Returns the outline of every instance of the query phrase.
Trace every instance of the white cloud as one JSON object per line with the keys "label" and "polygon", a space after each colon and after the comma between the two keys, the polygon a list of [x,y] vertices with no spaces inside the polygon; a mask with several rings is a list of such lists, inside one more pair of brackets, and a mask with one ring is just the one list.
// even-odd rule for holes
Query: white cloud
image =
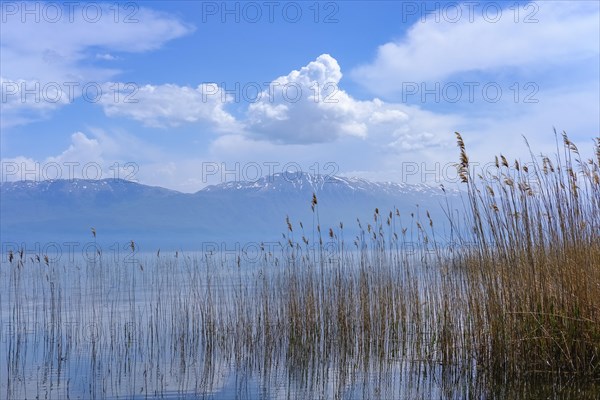
{"label": "white cloud", "polygon": [[[3,73],[5,77],[47,81],[54,81],[58,79],[85,80],[96,80],[112,75],[113,71],[98,67],[85,66],[84,63],[100,52],[89,53],[90,49],[105,50],[104,54],[112,52],[124,52],[128,53],[143,52],[158,49],[166,42],[191,32],[192,28],[174,17],[143,7],[136,8],[134,15],[137,22],[125,22],[125,16],[114,17],[114,4],[94,4],[101,7],[101,18],[97,21],[89,17],[79,3],[70,13],[64,8],[62,16],[57,22],[51,22],[45,17],[36,22],[33,16],[28,16],[23,24],[20,14],[6,16],[2,32]],[[41,5],[37,2],[19,3],[20,7],[32,9]]]}
{"label": "white cloud", "polygon": [[8,80],[0,77],[0,98],[2,113],[0,120],[0,128],[8,128],[28,121],[33,118],[38,118],[46,116],[52,111],[61,106],[68,104],[71,98],[67,88],[57,84],[49,83],[42,84],[38,81],[34,81],[21,79],[15,80]]}
{"label": "white cloud", "polygon": [[68,148],[58,155],[48,157],[43,160],[36,160],[32,158],[24,156],[20,156],[2,159],[2,181],[25,180],[32,180],[37,181],[49,179],[60,179],[83,178],[88,171],[96,177],[97,172],[104,173],[108,173],[109,169],[109,165],[105,160],[102,147],[98,140],[87,137],[83,132],[76,132],[71,135],[71,143]]}
{"label": "white cloud", "polygon": [[[141,171],[140,163],[150,160],[156,160],[161,156],[160,152],[131,136],[121,132],[109,134],[100,129],[90,128],[90,133],[75,132],[70,135],[70,142],[67,148],[58,154],[48,156],[44,158],[34,158],[23,155],[2,158],[2,181],[27,180],[66,179],[81,178],[92,179],[115,178],[125,178],[131,180],[139,180],[142,174],[146,174],[144,178],[152,177],[153,173],[147,170]],[[169,184],[165,180],[163,184]]]}
{"label": "white cloud", "polygon": [[156,127],[168,127],[178,126],[184,123],[208,122],[218,131],[234,131],[239,129],[239,125],[233,116],[224,110],[224,106],[230,101],[216,84],[202,84],[195,88],[171,84],[157,85],[146,85],[138,88],[119,83],[109,83],[105,87],[123,88],[118,92],[106,90],[100,102],[107,116],[122,116],[134,119],[147,126]]}
{"label": "white cloud", "polygon": [[16,156],[18,157],[6,158],[2,158],[1,165],[1,181],[3,182],[7,181],[30,180],[36,180],[39,175],[39,164],[34,159],[23,156]]}
{"label": "white cloud", "polygon": [[[0,43],[2,79],[6,82],[23,82],[38,83],[42,88],[47,85],[57,85],[64,89],[75,82],[81,86],[90,83],[102,83],[118,74],[120,70],[93,64],[99,60],[116,60],[115,52],[136,53],[154,50],[160,47],[166,42],[189,33],[193,28],[172,16],[130,3],[134,8],[125,9],[124,5],[93,3],[92,7],[79,3],[54,3],[50,6],[42,2],[15,2],[16,12],[6,13],[3,7],[2,35]],[[2,126],[10,126],[27,122],[44,115],[39,112],[42,108],[47,112],[66,103],[48,101],[41,92],[42,102],[47,103],[44,107],[31,100],[17,102],[19,107],[13,107],[11,114],[2,116]],[[33,14],[22,14],[23,9],[36,10]],[[61,7],[60,18],[56,18],[56,6]],[[72,97],[79,97],[81,89],[75,89]],[[100,18],[96,21],[96,7],[100,7]],[[115,14],[116,9],[120,10],[120,14]]]}
{"label": "white cloud", "polygon": [[[458,105],[443,101],[421,101],[421,106],[406,113],[418,122],[419,132],[407,132],[402,124],[392,131],[395,138],[389,145],[405,158],[414,159],[417,155],[430,164],[451,159],[455,152],[451,149],[445,152],[430,153],[424,143],[431,141],[439,143],[441,137],[453,147],[451,131],[458,130],[463,134],[472,160],[483,163],[492,160],[494,155],[501,152],[526,159],[530,156],[521,136],[526,136],[535,152],[552,153],[554,146],[553,126],[559,131],[566,130],[575,141],[585,143],[598,134],[600,117],[600,86],[598,77],[600,54],[600,8],[598,2],[575,1],[569,2],[534,2],[529,8],[521,4],[519,22],[515,23],[514,7],[503,9],[502,18],[493,24],[482,16],[480,4],[471,23],[463,5],[463,18],[455,24],[442,17],[438,23],[432,15],[414,24],[403,38],[380,46],[374,61],[350,71],[351,78],[376,95],[397,98],[402,91],[402,83],[416,82],[432,89],[435,83],[453,80],[476,81],[482,85],[486,82],[507,82],[501,102],[493,104],[476,95],[475,103]],[[452,116],[451,128],[441,136],[434,127],[427,127],[428,123],[440,124],[443,119]],[[525,103],[523,98],[531,90],[523,90],[530,79],[537,85],[534,98],[538,103]],[[513,92],[509,87],[518,80],[521,88],[519,101],[513,100]],[[523,23],[524,17],[535,9],[538,23]],[[389,155],[387,167],[392,169],[394,157]],[[427,116],[424,107],[433,111]]]}
{"label": "white cloud", "polygon": [[[332,142],[344,137],[355,137],[380,143],[392,137],[395,146],[409,149],[440,145],[438,137],[440,130],[451,129],[452,117],[440,117],[440,124],[428,122],[421,117],[431,118],[432,114],[427,114],[414,107],[399,104],[387,103],[375,98],[369,101],[356,100],[339,86],[342,75],[340,66],[332,56],[324,54],[305,66],[273,81],[268,89],[261,94],[256,102],[249,105],[245,127],[248,136],[283,144],[302,144]],[[426,124],[434,130],[423,129]]]}
{"label": "white cloud", "polygon": [[361,137],[366,137],[368,129],[364,121],[365,116],[364,111],[368,104],[361,104],[353,99],[338,86],[342,75],[340,67],[335,59],[326,53],[299,70],[294,70],[286,76],[279,77],[269,84],[269,88],[261,93],[257,101],[249,105],[246,129],[252,135],[283,143],[308,143],[332,141],[341,136],[347,135]]}
{"label": "white cloud", "polygon": [[118,58],[109,53],[97,53],[96,55],[96,59],[98,59],[108,61],[112,61],[117,59]]}
{"label": "white cloud", "polygon": [[46,160],[49,162],[65,163],[66,162],[76,162],[84,160],[87,162],[102,162],[102,150],[97,139],[89,138],[82,132],[76,132],[71,135],[71,140],[72,142],[68,148],[59,155],[54,157],[50,157]]}
{"label": "white cloud", "polygon": [[[514,10],[506,8],[497,22],[491,23],[489,17],[484,17],[481,6],[475,9],[473,22],[469,22],[467,5],[462,5],[463,17],[457,22],[452,22],[447,18],[442,18],[437,23],[432,16],[423,22],[416,22],[409,30],[405,37],[398,41],[386,43],[379,47],[375,61],[352,70],[351,76],[374,93],[384,95],[401,92],[403,83],[443,80],[459,73],[492,72],[505,68],[516,68],[526,70],[545,70],[554,66],[598,60],[600,50],[599,23],[600,17],[598,3],[585,1],[539,2],[533,4],[533,8],[520,8],[519,22],[515,23]],[[524,23],[525,17],[538,7],[534,16],[538,23]],[[559,78],[565,78],[561,71]]]}
{"label": "white cloud", "polygon": [[266,90],[258,94],[256,101],[249,103],[245,119],[237,119],[226,110],[227,105],[233,103],[233,97],[214,83],[202,84],[195,88],[171,84],[151,85],[120,91],[117,97],[108,88],[126,88],[124,83],[107,83],[105,93],[100,102],[107,116],[120,116],[133,119],[151,127],[175,127],[185,124],[208,123],[216,130],[229,136],[218,142],[222,143],[235,137],[234,144],[241,137],[278,144],[309,144],[335,142],[343,138],[356,138],[370,141],[371,145],[386,148],[386,152],[395,149],[412,150],[441,145],[439,134],[449,132],[457,119],[451,116],[438,116],[415,107],[384,102],[378,99],[359,102],[339,87],[342,74],[340,66],[332,56],[323,54],[305,66],[271,82]]}

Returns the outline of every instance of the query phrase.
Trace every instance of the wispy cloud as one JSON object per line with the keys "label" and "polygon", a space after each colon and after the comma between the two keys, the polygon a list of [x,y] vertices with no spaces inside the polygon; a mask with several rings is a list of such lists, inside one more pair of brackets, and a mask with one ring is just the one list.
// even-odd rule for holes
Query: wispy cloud
{"label": "wispy cloud", "polygon": [[208,123],[218,131],[234,132],[240,128],[234,117],[223,109],[229,100],[224,92],[215,84],[202,84],[195,88],[172,84],[135,86],[131,87],[124,83],[108,83],[107,87],[116,87],[123,88],[116,94],[107,92],[99,102],[102,106],[107,116],[114,117],[118,116],[127,117],[140,122],[145,126],[156,127],[175,127],[185,123],[192,123],[201,122]]}
{"label": "wispy cloud", "polygon": [[[550,2],[535,2],[532,8],[521,8],[521,15],[516,21],[512,11],[505,8],[502,18],[490,20],[481,13],[473,13],[472,22],[464,11],[462,18],[455,22],[443,18],[436,22],[433,17],[415,23],[402,39],[381,45],[374,60],[351,71],[351,77],[375,94],[388,95],[401,92],[404,83],[443,80],[461,73],[476,72],[496,73],[505,68],[514,68],[528,71],[545,70],[561,65],[598,60],[600,49],[599,27],[600,21],[599,3],[583,1],[554,1]],[[526,20],[525,16],[535,11],[533,18]],[[564,79],[564,70],[556,72]]]}
{"label": "wispy cloud", "polygon": [[[21,14],[3,16],[0,48],[2,55],[1,66],[3,82],[27,82],[26,90],[37,91],[40,101],[35,101],[34,96],[25,97],[13,91],[7,92],[6,85],[2,87],[3,95],[15,99],[8,114],[2,115],[3,126],[9,126],[44,116],[34,111],[42,109],[46,111],[63,106],[64,102],[54,102],[46,94],[45,89],[48,85],[73,90],[73,97],[81,96],[81,86],[90,83],[101,84],[120,73],[116,66],[108,68],[97,61],[116,60],[116,53],[139,53],[158,49],[167,42],[192,32],[194,28],[173,16],[136,5],[134,16],[126,21],[125,14],[116,16],[114,4],[93,3],[99,10],[100,18],[91,20],[79,3],[56,3],[57,7],[62,7],[61,18],[55,20],[30,16],[23,21]],[[39,7],[40,2],[19,2],[15,6],[34,10]]]}

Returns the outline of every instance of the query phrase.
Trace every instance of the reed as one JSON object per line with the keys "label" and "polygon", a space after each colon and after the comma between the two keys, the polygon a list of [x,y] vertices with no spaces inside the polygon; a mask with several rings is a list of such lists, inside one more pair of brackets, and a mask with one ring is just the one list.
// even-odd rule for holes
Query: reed
{"label": "reed", "polygon": [[557,147],[556,157],[552,160],[547,156],[533,157],[527,163],[517,160],[510,162],[502,155],[496,159],[494,172],[485,176],[471,172],[462,137],[456,133],[461,155],[461,176],[467,187],[468,197],[467,210],[469,229],[461,239],[473,245],[459,250],[456,261],[466,273],[465,310],[472,322],[469,334],[473,353],[480,365],[493,372],[514,375],[543,372],[594,376],[598,378],[600,374],[600,187],[599,179],[600,143],[596,138],[594,145],[595,159],[583,160],[578,149],[564,132],[561,137],[562,145]]}
{"label": "reed", "polygon": [[[210,394],[222,388],[227,370],[258,377],[263,388],[286,385],[295,397],[327,397],[333,381],[335,396],[342,397],[362,379],[363,397],[375,398],[436,396],[463,397],[498,396],[498,382],[511,382],[515,392],[501,392],[499,396],[522,396],[540,388],[528,388],[529,376],[550,376],[553,383],[579,377],[589,381],[600,381],[600,140],[594,141],[594,158],[585,161],[565,133],[554,157],[533,157],[525,162],[498,156],[493,174],[473,171],[463,139],[458,133],[459,159],[457,166],[464,190],[462,214],[456,218],[450,200],[446,204],[449,232],[440,231],[427,210],[422,220],[419,211],[374,209],[372,221],[358,221],[359,233],[347,244],[343,225],[321,228],[317,194],[309,202],[314,215],[311,239],[287,217],[282,241],[276,249],[263,247],[251,262],[216,254],[155,253],[138,260],[138,243],[127,243],[127,258],[115,261],[98,252],[90,262],[72,264],[55,262],[52,256],[43,254],[28,258],[22,251],[8,253],[2,268],[0,299],[3,334],[0,355],[7,360],[0,387],[8,397],[81,395],[91,398],[128,396],[155,397],[173,394]],[[596,386],[577,393],[593,399],[599,392]],[[26,381],[36,379],[34,390]]]}

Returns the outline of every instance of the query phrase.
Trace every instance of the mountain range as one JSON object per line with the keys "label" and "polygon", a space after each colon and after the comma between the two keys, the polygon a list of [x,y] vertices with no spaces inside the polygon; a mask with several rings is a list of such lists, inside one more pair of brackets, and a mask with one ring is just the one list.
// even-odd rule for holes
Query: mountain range
{"label": "mountain range", "polygon": [[[437,222],[447,220],[441,208],[449,200],[456,205],[457,191],[450,191],[422,184],[378,183],[356,178],[334,177],[287,172],[267,176],[251,182],[237,181],[208,186],[195,193],[184,193],[120,179],[88,180],[83,179],[4,182],[0,184],[0,232],[2,244],[24,243],[29,246],[52,242],[97,240],[104,243],[129,243],[132,239],[148,250],[175,248],[200,249],[204,243],[227,243],[249,241],[257,242],[279,240],[288,229],[286,217],[290,220],[297,241],[301,240],[302,232],[299,221],[303,223],[305,235],[310,239],[315,237],[315,228],[318,222],[325,236],[331,227],[338,233],[340,222],[344,223],[344,236],[350,240],[359,232],[357,218],[361,220],[365,228],[367,223],[372,223],[375,207],[386,216],[390,211],[398,209],[404,225],[410,224],[411,214],[425,220],[426,209]],[[314,213],[311,207],[313,192],[318,198]],[[93,239],[92,227],[97,234]]]}

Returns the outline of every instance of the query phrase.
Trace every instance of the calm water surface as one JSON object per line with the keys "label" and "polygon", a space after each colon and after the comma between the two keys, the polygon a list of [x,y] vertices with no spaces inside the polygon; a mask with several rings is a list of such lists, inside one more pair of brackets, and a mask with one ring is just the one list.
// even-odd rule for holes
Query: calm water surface
{"label": "calm water surface", "polygon": [[[144,254],[118,261],[103,256],[77,260],[38,259],[28,254],[20,265],[18,253],[10,264],[4,254],[0,272],[0,399],[81,399],[98,398],[121,399],[165,398],[174,399],[335,399],[526,398],[597,398],[599,392],[596,384],[569,380],[533,383],[529,381],[511,384],[482,382],[474,374],[455,367],[421,362],[387,344],[382,357],[359,357],[316,351],[305,354],[290,353],[285,342],[270,346],[259,343],[250,347],[236,344],[240,333],[231,333],[238,322],[226,320],[231,316],[251,319],[252,302],[264,299],[264,293],[274,288],[270,295],[274,302],[286,293],[278,293],[276,281],[288,278],[291,266],[282,255],[264,254],[260,257],[241,259],[227,255],[171,252],[167,254]],[[208,338],[199,325],[217,320],[224,331]],[[329,260],[323,263],[324,273],[335,268],[351,268]]]}

